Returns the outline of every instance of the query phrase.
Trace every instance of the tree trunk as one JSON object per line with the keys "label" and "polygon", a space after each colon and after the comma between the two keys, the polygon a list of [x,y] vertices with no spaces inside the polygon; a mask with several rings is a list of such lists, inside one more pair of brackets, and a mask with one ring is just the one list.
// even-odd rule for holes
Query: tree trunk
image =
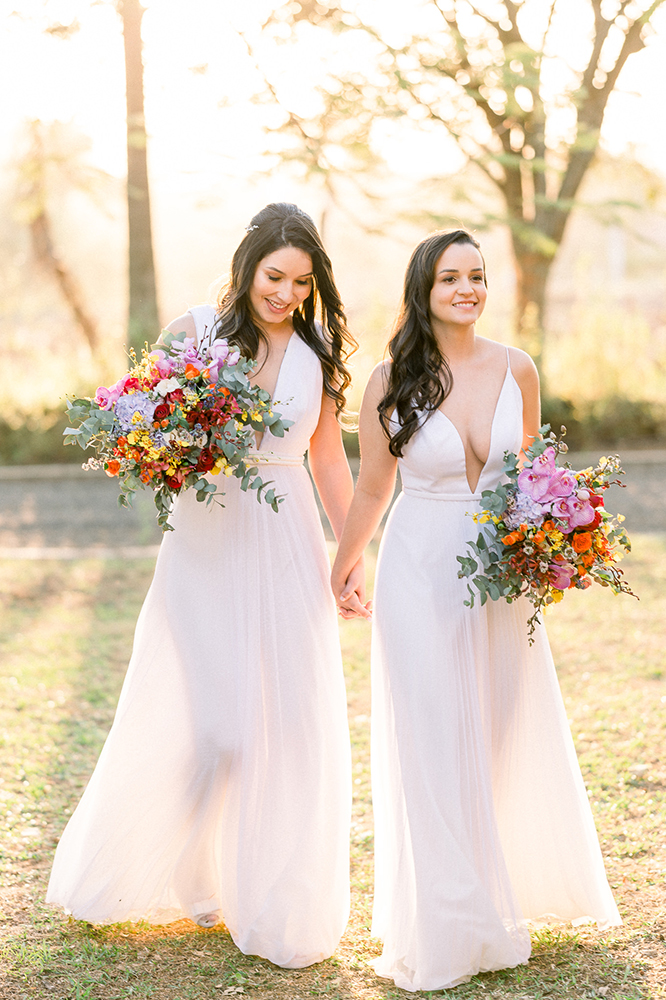
{"label": "tree trunk", "polygon": [[34,253],[39,262],[51,272],[74,315],[86,339],[92,354],[95,355],[98,345],[98,336],[96,324],[86,309],[77,283],[68,267],[57,255],[54,249],[49,218],[45,210],[41,210],[30,222],[30,228]]}
{"label": "tree trunk", "polygon": [[144,103],[141,22],[144,10],[139,0],[119,0],[118,8],[123,24],[126,78],[128,172],[127,189],[129,236],[129,293],[128,344],[139,353],[145,342],[154,343],[160,332],[155,279],[146,150],[147,142],[144,113]]}
{"label": "tree trunk", "polygon": [[554,259],[553,255],[546,255],[524,245],[514,234],[513,243],[517,274],[516,297],[516,328],[519,346],[530,354],[542,374],[545,321],[546,289],[549,275]]}

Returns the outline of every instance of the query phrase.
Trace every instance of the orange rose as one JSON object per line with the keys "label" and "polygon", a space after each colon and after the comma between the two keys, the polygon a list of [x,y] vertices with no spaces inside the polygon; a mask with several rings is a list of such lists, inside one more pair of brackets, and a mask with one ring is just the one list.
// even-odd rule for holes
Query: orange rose
{"label": "orange rose", "polygon": [[185,369],[184,376],[189,380],[199,377],[200,372],[196,367],[188,363]]}
{"label": "orange rose", "polygon": [[106,474],[111,477],[118,475],[120,468],[120,461],[112,459],[106,463],[105,468]]}
{"label": "orange rose", "polygon": [[544,541],[545,537],[545,532],[542,530],[538,530],[535,534],[533,538],[534,543],[538,545]]}
{"label": "orange rose", "polygon": [[519,541],[523,540],[524,536],[522,532],[518,531],[515,531],[507,535],[502,538],[503,544],[506,546],[510,546],[514,544]]}
{"label": "orange rose", "polygon": [[581,553],[587,551],[592,547],[593,541],[591,532],[580,532],[573,535],[572,546],[577,553]]}

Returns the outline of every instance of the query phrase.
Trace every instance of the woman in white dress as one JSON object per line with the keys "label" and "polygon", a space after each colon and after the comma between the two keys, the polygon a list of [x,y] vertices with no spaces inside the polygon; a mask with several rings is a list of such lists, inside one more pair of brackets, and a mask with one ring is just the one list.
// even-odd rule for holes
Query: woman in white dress
{"label": "woman in white dress", "polygon": [[344,361],[353,346],[327,255],[312,220],[294,205],[272,203],[255,216],[233,258],[230,281],[217,306],[198,306],[168,327],[195,337],[199,344],[224,336],[257,363],[252,380],[272,394],[278,411],[294,423],[282,439],[265,434],[254,457],[285,498],[278,513],[241,490],[239,479],[225,480],[224,509],[197,503],[192,490],[178,498],[172,519],[175,530],[163,539],[152,583],[138,621],[132,657],[113,725],[92,778],[58,845],[47,898],[79,919],[99,923],[144,919],[157,924],[188,917],[207,927],[223,920],[239,948],[285,967],[303,967],[328,957],[336,947],[348,917],[350,790],[349,738],[335,605],[329,590],[329,561],[312,486],[302,460],[307,450],[310,469],[334,531],[339,534],[352,496],[352,482],[341,440],[339,418],[349,380]]}
{"label": "woman in white dress", "polygon": [[372,772],[376,833],[376,885],[372,932],[384,942],[375,970],[408,991],[450,988],[479,972],[515,966],[528,960],[531,945],[525,920],[552,914],[567,921],[591,917],[602,926],[621,922],[607,881],[584,784],[579,771],[545,631],[539,626],[533,647],[528,645],[526,623],[531,606],[524,602],[464,606],[466,582],[457,578],[457,558],[478,530],[472,519],[483,490],[495,488],[502,476],[504,451],[526,448],[539,428],[538,376],[527,354],[477,336],[474,328],[486,301],[485,266],[477,243],[469,233],[458,230],[431,235],[416,248],[407,270],[402,311],[389,347],[391,360],[379,365],[371,376],[360,414],[362,469],[333,570],[332,587],[340,606],[369,618],[350,574],[391,499],[398,462],[403,486],[384,531],[377,568],[373,638]]}

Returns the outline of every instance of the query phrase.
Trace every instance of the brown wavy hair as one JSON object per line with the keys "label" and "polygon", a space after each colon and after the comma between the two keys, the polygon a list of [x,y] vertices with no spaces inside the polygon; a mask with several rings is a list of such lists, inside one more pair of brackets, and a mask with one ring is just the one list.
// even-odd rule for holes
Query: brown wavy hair
{"label": "brown wavy hair", "polygon": [[[284,247],[294,247],[308,254],[312,261],[313,280],[311,292],[292,315],[294,331],[319,357],[323,372],[324,392],[334,400],[338,417],[344,412],[346,390],[352,380],[345,363],[358,346],[348,329],[343,305],[335,283],[331,264],[313,220],[294,203],[271,203],[253,217],[246,234],[233,255],[229,282],[220,293],[214,331],[215,338],[225,338],[240,349],[245,358],[256,358],[260,343],[268,344],[266,334],[252,317],[249,293],[258,263],[272,253]],[[316,322],[319,307],[321,326]]]}
{"label": "brown wavy hair", "polygon": [[[413,253],[407,268],[401,306],[393,335],[388,345],[388,352],[392,360],[387,377],[386,392],[377,407],[381,424],[389,440],[389,450],[394,456],[401,457],[405,446],[422,423],[421,413],[428,419],[450,393],[453,386],[453,376],[447,360],[441,351],[432,329],[429,306],[430,295],[434,281],[436,263],[446,248],[455,243],[469,243],[480,251],[480,245],[467,230],[457,229],[432,234],[419,243]],[[392,434],[391,417],[394,413],[400,428]]]}

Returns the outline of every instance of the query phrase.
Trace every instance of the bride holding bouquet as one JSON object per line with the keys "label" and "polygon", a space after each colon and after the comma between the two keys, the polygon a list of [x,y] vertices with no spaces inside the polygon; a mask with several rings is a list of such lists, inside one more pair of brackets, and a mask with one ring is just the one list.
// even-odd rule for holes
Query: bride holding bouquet
{"label": "bride holding bouquet", "polygon": [[457,560],[478,531],[472,516],[481,512],[482,492],[495,489],[503,475],[505,453],[528,448],[540,428],[537,369],[525,353],[477,336],[474,328],[487,300],[485,268],[477,241],[464,230],[432,234],[416,247],[407,269],[402,309],[389,348],[391,360],[377,366],[367,388],[360,415],[361,473],[332,574],[333,591],[342,609],[369,617],[358,596],[353,570],[392,496],[398,462],[403,486],[384,531],[377,567],[373,629],[372,781],[375,816],[376,880],[372,933],[384,942],[375,970],[407,991],[448,989],[480,972],[516,966],[530,958],[530,940],[526,920],[552,915],[567,921],[589,917],[603,926],[621,922],[608,883],[546,636],[540,626],[530,647],[526,625],[530,607],[526,599],[465,607],[468,590]]}
{"label": "bride holding bouquet", "polygon": [[307,449],[312,475],[334,530],[339,535],[352,496],[352,480],[342,446],[339,421],[350,379],[344,362],[353,346],[328,258],[312,220],[293,204],[270,204],[254,217],[233,258],[230,281],[217,306],[198,306],[169,326],[172,334],[186,334],[203,353],[220,337],[257,364],[249,379],[270,394],[290,429],[282,438],[265,432],[249,459],[271,478],[276,493],[284,497],[277,513],[232,478],[224,479],[224,509],[198,502],[193,488],[178,497],[137,626],[133,652],[113,726],[92,778],[61,839],[55,858],[47,899],[81,920],[100,923],[143,919],[157,924],[188,917],[207,928],[223,920],[239,948],[285,967],[303,967],[332,954],[347,921],[349,888],[350,752],[336,612],[328,584],[328,556],[310,479],[302,460]]}

